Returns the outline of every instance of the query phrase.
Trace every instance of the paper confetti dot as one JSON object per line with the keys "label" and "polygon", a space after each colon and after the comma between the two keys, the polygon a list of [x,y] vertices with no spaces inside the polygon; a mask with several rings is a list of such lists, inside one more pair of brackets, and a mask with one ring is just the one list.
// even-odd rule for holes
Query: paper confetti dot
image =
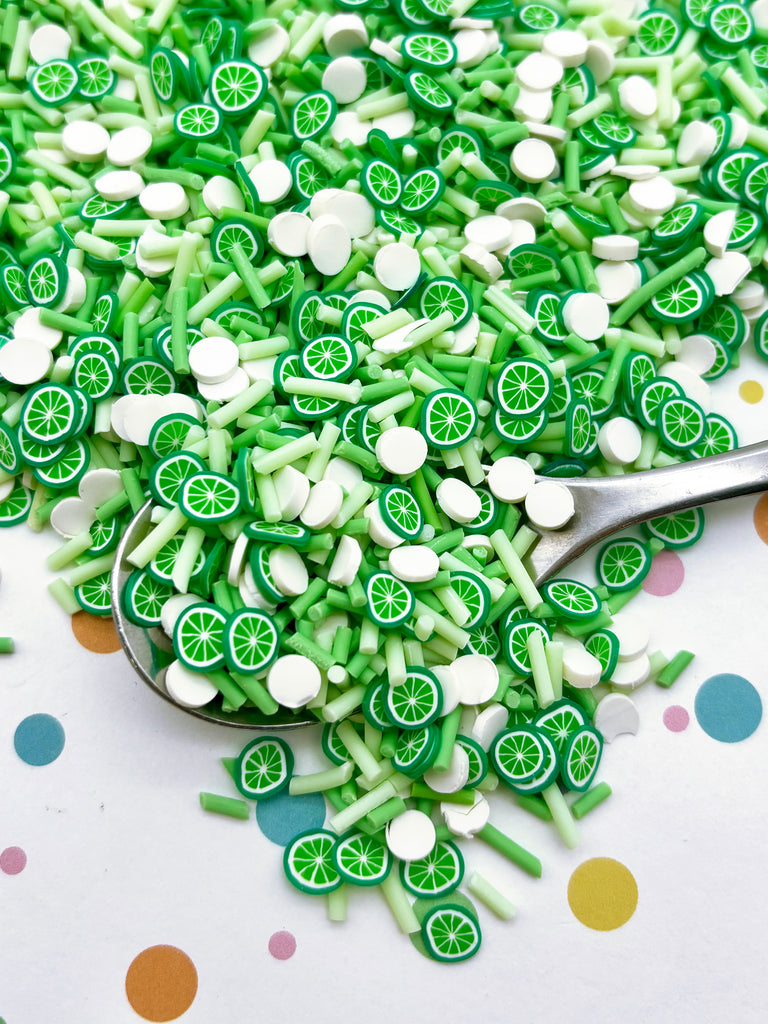
{"label": "paper confetti dot", "polygon": [[638,900],[638,890],[634,876],[623,864],[611,858],[600,857],[587,860],[574,870],[570,878],[567,895],[570,907],[576,918],[583,924],[595,930],[606,931],[613,930],[625,924],[634,914]]}
{"label": "paper confetti dot", "polygon": [[663,715],[663,722],[667,729],[673,732],[681,732],[685,730],[689,724],[690,719],[688,711],[680,705],[672,705],[664,710]]}
{"label": "paper confetti dot", "polygon": [[176,1019],[188,1010],[196,996],[198,985],[197,971],[190,958],[182,950],[170,945],[157,945],[145,949],[132,961],[126,976],[125,987],[128,1000],[135,1012],[148,1021],[163,1022]]}
{"label": "paper confetti dot", "polygon": [[764,543],[768,544],[768,492],[760,497],[755,506],[753,514],[753,521],[755,529],[759,537]]}
{"label": "paper confetti dot", "polygon": [[25,851],[19,847],[14,846],[4,849],[0,854],[0,871],[8,875],[15,875],[21,873],[25,868],[27,861],[27,857]]}
{"label": "paper confetti dot", "polygon": [[714,739],[728,743],[738,742],[748,738],[757,728],[762,718],[762,702],[757,690],[748,680],[738,674],[724,673],[710,677],[702,684],[696,695],[694,706],[696,717],[703,730]]}
{"label": "paper confetti dot", "polygon": [[282,794],[270,799],[257,802],[256,815],[257,823],[266,837],[277,845],[286,846],[300,833],[308,829],[322,827],[325,820],[325,802],[321,793],[294,796]]}
{"label": "paper confetti dot", "polygon": [[294,954],[296,950],[296,939],[289,931],[279,931],[270,936],[268,947],[270,953],[275,959],[282,960],[290,959]]}
{"label": "paper confetti dot", "polygon": [[656,554],[653,559],[650,571],[642,583],[642,589],[651,595],[661,597],[670,595],[679,589],[683,582],[685,575],[685,570],[681,559],[675,552],[665,549]]}
{"label": "paper confetti dot", "polygon": [[59,720],[48,714],[41,713],[28,716],[17,726],[14,736],[14,747],[19,757],[28,764],[38,766],[46,765],[57,759],[63,750],[65,742],[65,732]]}
{"label": "paper confetti dot", "polygon": [[75,638],[82,647],[94,653],[101,654],[113,653],[120,650],[121,645],[112,618],[92,615],[84,611],[80,611],[72,615],[71,622],[72,630]]}
{"label": "paper confetti dot", "polygon": [[764,396],[764,390],[762,386],[759,382],[752,380],[746,380],[739,385],[739,395],[742,400],[750,404],[755,404],[760,402]]}

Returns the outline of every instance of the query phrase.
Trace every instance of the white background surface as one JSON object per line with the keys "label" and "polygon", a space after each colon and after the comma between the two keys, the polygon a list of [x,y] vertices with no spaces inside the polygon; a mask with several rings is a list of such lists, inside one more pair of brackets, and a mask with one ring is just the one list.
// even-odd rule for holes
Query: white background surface
{"label": "white background surface", "polygon": [[[0,634],[15,636],[18,653],[0,661],[0,847],[19,845],[29,857],[23,873],[0,876],[0,1016],[9,1024],[132,1024],[140,1020],[124,996],[125,974],[135,955],[163,942],[184,949],[197,967],[200,988],[184,1024],[225,1024],[267,1020],[391,1022],[466,1020],[533,1022],[748,1022],[765,1020],[768,997],[764,934],[768,900],[765,720],[749,740],[734,744],[717,743],[696,722],[692,703],[700,683],[718,671],[742,674],[768,699],[766,587],[768,552],[751,525],[756,498],[743,498],[710,509],[704,541],[682,555],[687,577],[678,593],[662,599],[644,594],[634,605],[653,626],[653,645],[670,655],[683,646],[698,653],[693,664],[669,692],[651,685],[636,692],[642,729],[607,746],[599,777],[611,783],[614,796],[581,822],[582,845],[565,850],[553,829],[519,810],[503,792],[492,796],[493,822],[539,856],[545,873],[535,881],[478,842],[462,845],[469,868],[478,868],[520,908],[516,920],[503,924],[478,905],[485,942],[474,961],[450,967],[428,962],[398,932],[379,894],[353,891],[347,924],[327,923],[324,902],[292,891],[281,872],[282,849],[265,839],[257,825],[205,814],[197,804],[200,789],[236,795],[218,758],[235,755],[250,734],[200,723],[166,705],[135,678],[121,653],[98,656],[79,647],[67,618],[45,593],[44,557],[57,541],[20,528],[0,533]],[[593,932],[575,920],[565,896],[570,875],[581,862],[595,856],[613,857],[631,869],[639,889],[638,909],[626,926],[611,932]],[[748,355],[730,380],[716,386],[716,409],[731,416],[743,444],[768,437],[768,399],[749,407],[736,395],[740,381],[767,377]],[[13,731],[23,718],[39,711],[57,716],[66,730],[66,746],[57,761],[41,768],[24,764],[13,751]],[[275,961],[266,950],[270,935],[285,928],[296,936],[297,952],[288,962]],[[661,722],[668,705],[682,704],[692,717],[687,731],[673,734]],[[312,737],[292,735],[299,771],[313,769]]]}

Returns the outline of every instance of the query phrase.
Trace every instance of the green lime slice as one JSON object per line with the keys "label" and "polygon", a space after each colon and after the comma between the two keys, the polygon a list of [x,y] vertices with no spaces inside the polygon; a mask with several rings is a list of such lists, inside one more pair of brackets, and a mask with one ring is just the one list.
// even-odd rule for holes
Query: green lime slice
{"label": "green lime slice", "polygon": [[401,55],[413,64],[423,68],[439,70],[453,67],[457,59],[457,50],[455,45],[449,37],[438,33],[421,31],[408,34],[401,43]]}
{"label": "green lime slice", "polygon": [[449,20],[450,16],[450,0],[419,0],[420,7],[435,20]]}
{"label": "green lime slice", "polygon": [[440,716],[443,701],[441,686],[434,674],[428,669],[416,666],[408,666],[404,683],[389,685],[384,693],[384,700],[386,711],[391,723],[405,730],[421,728],[434,722]]}
{"label": "green lime slice", "polygon": [[139,357],[128,362],[122,372],[120,385],[125,394],[146,395],[166,395],[174,393],[177,389],[176,379],[170,368],[157,360],[144,357]]}
{"label": "green lime slice", "polygon": [[200,440],[204,437],[204,431],[195,417],[186,413],[170,413],[161,417],[153,424],[149,437],[149,449],[156,459],[162,459],[183,450],[191,439]]}
{"label": "green lime slice", "polygon": [[470,630],[483,624],[490,610],[491,604],[491,595],[488,586],[480,576],[468,571],[451,571],[449,585],[470,612],[470,618],[463,624],[462,628]]}
{"label": "green lime slice", "polygon": [[326,91],[320,90],[302,96],[292,109],[291,118],[291,126],[294,136],[301,141],[314,138],[328,129],[335,119],[337,112],[337,106],[334,97]]}
{"label": "green lime slice", "polygon": [[24,430],[19,429],[18,440],[22,460],[32,467],[49,466],[61,456],[65,449],[65,443],[51,445],[39,442],[28,437]]}
{"label": "green lime slice", "polygon": [[112,611],[110,586],[111,582],[111,571],[105,571],[85,582],[74,587],[75,598],[83,610],[91,614],[99,616],[110,616]]}
{"label": "green lime slice", "polygon": [[323,727],[321,739],[321,744],[323,751],[328,759],[335,765],[342,765],[351,760],[351,756],[343,741],[339,738],[337,733],[338,723],[325,723]]}
{"label": "green lime slice", "polygon": [[178,88],[179,68],[179,60],[173,52],[165,47],[159,46],[152,49],[149,65],[151,83],[156,96],[162,103],[171,104],[176,97]]}
{"label": "green lime slice", "polygon": [[460,884],[464,876],[465,867],[463,855],[457,845],[450,841],[439,840],[426,857],[400,863],[400,878],[405,889],[414,896],[425,898],[433,898],[443,896],[453,892]]}
{"label": "green lime slice", "polygon": [[536,331],[547,341],[561,341],[569,335],[560,317],[560,311],[562,302],[559,294],[544,290],[536,292],[530,292],[526,302],[526,307],[534,318],[536,322]]}
{"label": "green lime slice", "polygon": [[301,198],[310,199],[321,189],[328,187],[329,178],[327,173],[322,166],[305,154],[299,152],[290,156],[288,163],[293,176],[294,188]]}
{"label": "green lime slice", "polygon": [[393,628],[406,622],[412,616],[416,598],[406,585],[390,573],[382,570],[371,574],[365,584],[367,614],[369,618],[381,628]]}
{"label": "green lime slice", "polygon": [[539,631],[545,644],[551,640],[551,635],[546,626],[537,620],[529,618],[522,618],[512,623],[506,631],[504,637],[504,651],[507,661],[514,670],[523,675],[529,675],[531,671],[530,660],[527,647],[527,638],[534,631]]}
{"label": "green lime slice", "polygon": [[417,778],[430,768],[436,757],[439,750],[440,734],[439,729],[433,723],[423,727],[411,730],[402,730],[397,740],[394,752],[391,757],[391,762],[397,771],[412,778]]}
{"label": "green lime slice", "polygon": [[495,660],[501,650],[501,644],[495,629],[492,625],[486,624],[485,625],[468,630],[469,640],[465,649],[467,653],[481,654]]}
{"label": "green lime slice", "polygon": [[[596,130],[612,148],[621,149],[631,146],[637,137],[637,131],[624,119],[612,112],[607,111],[598,115],[592,120],[592,124]],[[598,218],[597,223],[602,219]]]}
{"label": "green lime slice", "polygon": [[32,503],[34,492],[18,484],[5,499],[0,502],[0,527],[10,527],[27,520]]}
{"label": "green lime slice", "polygon": [[650,537],[662,540],[666,547],[673,549],[681,549],[691,546],[701,537],[704,527],[704,512],[700,507],[653,518],[642,525]]}
{"label": "green lime slice", "polygon": [[448,389],[438,389],[430,394],[425,400],[421,408],[420,428],[429,444],[441,450],[455,449],[466,443],[474,434],[479,421],[477,409],[473,401],[461,392]]}
{"label": "green lime slice", "polygon": [[72,377],[73,383],[96,401],[108,397],[115,389],[117,382],[117,369],[112,361],[103,354],[98,352],[91,352],[80,355],[74,365]]}
{"label": "green lime slice", "polygon": [[420,305],[422,316],[433,320],[445,312],[450,312],[452,319],[451,329],[456,330],[468,322],[473,312],[473,303],[468,289],[458,281],[449,277],[434,277],[422,289],[420,297]]}
{"label": "green lime slice", "polygon": [[494,210],[501,204],[513,198],[518,198],[521,194],[516,187],[505,181],[490,179],[481,179],[474,184],[470,197],[485,210]]}
{"label": "green lime slice", "polygon": [[490,533],[496,523],[499,513],[499,505],[493,494],[486,488],[475,488],[476,495],[481,499],[481,511],[477,517],[463,526],[466,534],[481,533]]}
{"label": "green lime slice", "polygon": [[408,214],[418,215],[432,208],[441,199],[446,187],[446,183],[442,174],[435,168],[428,167],[418,170],[405,180],[402,190],[401,199],[402,209]]}
{"label": "green lime slice", "polygon": [[213,15],[206,24],[205,28],[201,34],[200,41],[211,58],[215,57],[222,40],[224,29],[224,23],[220,17]]}
{"label": "green lime slice", "polygon": [[[323,333],[327,326],[318,316],[320,308],[324,303],[322,295],[315,291],[307,291],[302,293],[292,308],[291,317],[291,326],[300,341],[306,343]],[[294,353],[285,353],[286,357]]]}
{"label": "green lime slice", "polygon": [[596,85],[593,76],[588,67],[582,66],[565,68],[563,77],[557,89],[558,92],[565,91],[569,93],[574,108],[584,105],[594,99],[596,92]]}
{"label": "green lime slice", "polygon": [[365,887],[378,885],[387,877],[392,867],[393,857],[384,843],[372,836],[357,832],[339,838],[332,850],[332,862],[342,881]]}
{"label": "green lime slice", "polygon": [[27,305],[29,301],[26,285],[26,276],[24,270],[15,263],[7,263],[0,268],[0,291],[5,299],[15,306]]}
{"label": "green lime slice", "polygon": [[422,6],[420,0],[392,0],[394,7],[402,22],[406,25],[415,28],[419,28],[431,25],[434,19],[428,14]]}
{"label": "green lime slice", "polygon": [[165,603],[174,593],[173,587],[154,578],[147,571],[135,570],[129,576],[121,592],[123,608],[127,618],[134,624],[148,628],[160,625],[162,608]]}
{"label": "green lime slice", "polygon": [[750,57],[754,66],[763,72],[768,69],[768,44],[764,43],[760,43],[750,49]]}
{"label": "green lime slice", "polygon": [[16,433],[5,423],[0,419],[0,469],[9,476],[13,476],[20,470],[22,465],[21,452]]}
{"label": "green lime slice", "polygon": [[238,22],[228,21],[225,25],[221,38],[219,56],[223,59],[236,59],[241,56],[243,39],[243,26]]}
{"label": "green lime slice", "polygon": [[555,782],[561,767],[561,760],[556,744],[547,731],[540,730],[539,735],[544,751],[544,758],[541,765],[530,779],[514,782],[508,780],[507,784],[516,792],[522,795],[532,795],[540,792]]}
{"label": "green lime slice", "polygon": [[124,523],[121,516],[116,515],[103,522],[96,520],[89,529],[93,542],[87,553],[90,557],[96,557],[114,550],[117,546],[124,530]]}
{"label": "green lime slice", "polygon": [[70,388],[59,384],[40,384],[30,391],[21,408],[20,423],[26,435],[32,440],[44,445],[53,445],[71,436],[77,424],[78,412],[74,393]]}
{"label": "green lime slice", "polygon": [[62,490],[75,486],[86,472],[90,463],[90,448],[81,440],[77,438],[68,441],[56,459],[48,465],[36,467],[33,471],[34,478],[49,488],[56,490]]}
{"label": "green lime slice", "polygon": [[359,343],[370,345],[370,338],[364,330],[365,325],[380,317],[384,312],[382,308],[371,303],[365,302],[356,302],[347,306],[344,311],[341,324],[341,332],[353,346]]}
{"label": "green lime slice", "polygon": [[45,307],[51,307],[61,301],[66,287],[68,275],[66,265],[58,256],[45,255],[34,261],[27,270],[26,279],[27,291],[31,302],[35,305]]}
{"label": "green lime slice", "polygon": [[391,724],[387,712],[384,697],[387,687],[387,683],[382,680],[368,684],[363,698],[362,707],[363,716],[370,725],[380,731],[391,728]]}
{"label": "green lime slice", "polygon": [[742,199],[742,181],[745,174],[760,163],[760,158],[756,151],[745,149],[740,149],[726,152],[716,163],[713,172],[712,183],[724,198],[738,200]]}
{"label": "green lime slice", "polygon": [[8,141],[0,138],[0,185],[12,176],[16,166],[16,157],[15,152]]}
{"label": "green lime slice", "polygon": [[[698,325],[699,331],[717,337],[728,349],[736,349],[743,343],[746,338],[748,330],[748,324],[743,313],[732,301],[725,299],[718,299],[700,316]],[[755,330],[758,331],[762,317],[755,323]]]}
{"label": "green lime slice", "polygon": [[662,216],[653,229],[651,234],[653,241],[658,244],[679,243],[689,236],[700,224],[704,217],[703,207],[695,201],[688,201],[675,207]]}
{"label": "green lime slice", "polygon": [[502,410],[511,416],[531,416],[537,413],[548,401],[552,393],[554,382],[550,371],[542,364],[530,359],[520,357],[511,359],[503,365],[494,382],[494,398]]}
{"label": "green lime slice", "polygon": [[[763,218],[752,210],[743,207],[737,211],[734,225],[728,245],[729,250],[736,251],[743,251],[748,248],[760,233],[763,228]],[[768,200],[768,187],[763,193],[760,209],[763,215],[767,214],[766,204]]]}
{"label": "green lime slice", "polygon": [[603,740],[599,733],[590,726],[586,725],[571,736],[564,755],[561,770],[561,777],[564,785],[572,791],[583,792],[588,789],[598,769],[603,749]]}
{"label": "green lime slice", "polygon": [[542,3],[528,3],[516,10],[515,15],[521,29],[528,32],[547,32],[557,27],[562,21],[561,15],[554,9]]}
{"label": "green lime slice", "polygon": [[287,743],[279,737],[269,736],[261,736],[246,744],[237,757],[233,774],[235,783],[239,791],[247,800],[262,800],[272,798],[284,791],[289,784],[294,764],[293,753]]}
{"label": "green lime slice", "polygon": [[255,108],[262,100],[267,90],[268,80],[263,70],[249,61],[241,60],[228,60],[217,64],[212,70],[208,85],[211,101],[222,113],[225,117],[238,117]]}
{"label": "green lime slice", "polygon": [[547,581],[542,588],[542,595],[547,603],[561,616],[568,619],[578,619],[587,618],[597,613],[600,609],[600,600],[594,590],[579,581],[562,578]]}
{"label": "green lime slice", "polygon": [[728,45],[737,47],[747,42],[753,35],[755,26],[748,10],[733,1],[719,4],[711,9],[707,22],[707,27],[709,31],[717,40]]}
{"label": "green lime slice", "polygon": [[470,737],[457,735],[456,744],[464,750],[467,755],[469,764],[469,774],[464,788],[470,789],[477,787],[488,774],[488,758],[484,749],[477,741]]}
{"label": "green lime slice", "polygon": [[659,408],[664,401],[674,397],[678,398],[682,396],[682,390],[675,380],[663,377],[654,377],[641,386],[635,402],[637,415],[643,426],[649,429],[656,429]]}
{"label": "green lime slice", "polygon": [[546,427],[548,422],[548,411],[545,407],[531,416],[512,416],[500,409],[495,408],[492,415],[492,429],[498,436],[517,445],[531,441],[538,437]]}
{"label": "green lime slice", "polygon": [[[177,535],[161,547],[157,554],[147,566],[146,571],[156,580],[161,583],[168,583],[172,581],[173,573],[184,539],[183,535]],[[191,578],[194,580],[203,569],[206,559],[205,548],[199,552],[193,569]]]}
{"label": "green lime slice", "polygon": [[491,745],[489,752],[489,759],[501,781],[510,786],[524,783],[536,776],[548,760],[549,751],[544,742],[545,733],[528,726],[517,726],[498,733]]}
{"label": "green lime slice", "polygon": [[244,533],[250,538],[275,544],[284,544],[301,549],[305,548],[311,536],[310,531],[302,525],[290,522],[271,523],[256,521],[245,524]]}
{"label": "green lime slice", "polygon": [[586,717],[581,707],[577,704],[566,699],[560,699],[539,712],[534,719],[535,728],[544,731],[554,743],[560,756],[564,754],[571,736],[581,728],[586,723]]}
{"label": "green lime slice", "polygon": [[481,932],[477,919],[460,905],[445,904],[428,911],[422,922],[421,934],[428,956],[440,962],[459,962],[469,959],[478,952],[481,944]]}
{"label": "green lime slice", "polygon": [[234,518],[241,509],[241,494],[236,482],[225,475],[209,471],[202,471],[187,477],[181,485],[178,494],[179,507],[189,518],[199,523],[210,523],[223,522]]}
{"label": "green lime slice", "polygon": [[119,201],[107,200],[97,195],[89,198],[82,204],[79,211],[79,215],[81,219],[90,223],[102,219],[108,219],[117,217],[128,208],[129,204],[125,201]]}
{"label": "green lime slice", "polygon": [[619,653],[619,641],[616,635],[610,630],[602,629],[596,631],[589,636],[585,642],[585,647],[588,652],[598,659],[602,667],[601,679],[606,681],[610,679],[617,665]]}
{"label": "green lime slice", "polygon": [[45,63],[36,68],[29,82],[32,93],[39,102],[46,106],[61,106],[74,96],[78,88],[79,82],[79,76],[77,68],[67,60],[56,58]]}
{"label": "green lime slice", "polygon": [[201,602],[190,606],[183,611],[175,623],[173,633],[173,645],[177,658],[187,667],[193,671],[204,672],[222,667],[224,663],[223,635],[227,617],[225,613],[216,606],[205,602]]}
{"label": "green lime slice", "polygon": [[219,109],[209,104],[198,102],[187,105],[179,109],[174,116],[174,129],[179,136],[197,141],[215,137],[221,130],[223,122],[222,115]]}
{"label": "green lime slice", "polygon": [[429,74],[422,70],[410,70],[404,80],[406,92],[414,107],[421,111],[432,115],[445,114],[453,108],[454,101],[445,89]]}
{"label": "green lime slice", "polygon": [[363,192],[376,207],[391,208],[398,205],[402,194],[403,184],[398,170],[382,159],[376,158],[367,162],[363,167],[360,173],[360,183]]}
{"label": "green lime slice", "polygon": [[639,16],[637,29],[634,38],[643,54],[651,56],[658,56],[671,52],[676,46],[681,34],[681,26],[673,15],[659,8],[653,8]]}
{"label": "green lime slice", "polygon": [[726,418],[716,414],[706,414],[705,419],[705,432],[700,442],[692,448],[692,454],[697,458],[701,458],[722,453],[733,450],[738,447],[738,440],[735,428]]}
{"label": "green lime slice", "polygon": [[421,533],[424,523],[422,509],[411,491],[400,485],[392,485],[384,490],[378,499],[379,509],[386,525],[399,536],[407,540],[415,540]]}
{"label": "green lime slice", "polygon": [[116,293],[112,292],[106,292],[98,297],[91,313],[91,321],[94,331],[102,333],[108,331],[111,327],[117,314],[118,300]]}
{"label": "green lime slice", "polygon": [[638,352],[630,355],[625,362],[622,369],[622,383],[630,401],[634,402],[640,390],[645,383],[656,376],[656,366],[650,356],[645,353]]}
{"label": "green lime slice", "polygon": [[543,246],[535,244],[527,244],[514,247],[507,258],[507,269],[512,278],[552,272],[559,269],[559,261],[556,254]]}
{"label": "green lime slice", "polygon": [[336,335],[326,334],[310,340],[303,348],[300,354],[300,363],[303,374],[310,378],[321,380],[344,380],[352,373],[357,364],[357,355],[355,349],[346,338]]}
{"label": "green lime slice", "polygon": [[89,55],[78,60],[77,67],[79,82],[78,90],[81,98],[91,101],[102,99],[116,88],[117,76],[105,57],[98,55]]}
{"label": "green lime slice", "polygon": [[459,149],[463,154],[476,156],[482,160],[485,154],[484,142],[477,132],[469,128],[454,126],[445,131],[441,136],[437,149],[437,159],[442,163],[454,149]]}
{"label": "green lime slice", "polygon": [[262,238],[251,224],[240,218],[227,218],[217,223],[210,237],[211,252],[217,260],[224,262],[231,263],[231,251],[236,244],[241,246],[247,259],[251,262],[257,262],[263,250]]}
{"label": "green lime slice", "polygon": [[703,29],[707,27],[710,12],[717,4],[719,0],[682,0],[680,9],[683,17],[686,22],[697,29]]}
{"label": "green lime slice", "polygon": [[181,451],[169,455],[156,462],[150,471],[149,484],[150,491],[155,500],[168,507],[173,507],[177,502],[180,490],[185,481],[192,476],[206,471],[206,466],[202,459],[194,453]]}
{"label": "green lime slice", "polygon": [[638,586],[647,575],[651,567],[651,553],[646,545],[632,537],[621,537],[609,541],[600,548],[597,556],[596,571],[599,582],[613,591],[622,592]]}
{"label": "green lime slice", "polygon": [[244,608],[233,613],[227,621],[224,632],[224,653],[226,663],[230,670],[246,673],[260,673],[267,669],[278,656],[279,646],[279,633],[272,618],[265,612],[259,609]]}
{"label": "green lime slice", "polygon": [[591,443],[593,423],[590,409],[587,403],[583,401],[575,400],[569,406],[566,412],[566,440],[569,455],[577,458],[588,451]]}
{"label": "green lime slice", "polygon": [[334,864],[333,851],[337,841],[337,835],[325,829],[310,829],[295,837],[284,851],[283,865],[285,874],[289,882],[302,892],[317,895],[326,894],[342,886],[343,880]]}
{"label": "green lime slice", "polygon": [[416,239],[420,238],[424,231],[424,226],[413,218],[395,209],[385,209],[377,207],[375,213],[376,222],[388,231],[399,237],[403,235],[412,236]]}
{"label": "green lime slice", "polygon": [[705,415],[700,406],[688,398],[680,397],[670,397],[660,404],[657,414],[657,426],[662,442],[677,451],[688,451],[703,439],[706,426]]}

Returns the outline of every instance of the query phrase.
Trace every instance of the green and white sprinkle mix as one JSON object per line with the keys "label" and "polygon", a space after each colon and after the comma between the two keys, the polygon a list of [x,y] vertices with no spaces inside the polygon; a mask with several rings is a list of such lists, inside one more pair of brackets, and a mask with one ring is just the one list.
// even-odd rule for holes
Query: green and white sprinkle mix
{"label": "green and white sprinkle mix", "polygon": [[[165,684],[180,705],[309,710],[322,720],[330,770],[295,777],[289,749],[276,738],[250,742],[234,767],[238,787],[249,799],[322,790],[334,811],[330,827],[295,839],[284,864],[293,885],[329,896],[337,920],[348,884],[379,885],[401,928],[439,961],[463,960],[480,947],[480,927],[458,887],[465,868],[453,838],[476,835],[532,875],[540,861],[490,824],[487,794],[502,783],[574,846],[577,819],[606,796],[606,783],[591,787],[606,739],[637,727],[629,692],[649,678],[669,687],[692,656],[647,653],[648,631],[622,607],[637,592],[655,551],[694,544],[704,527],[700,510],[658,518],[638,537],[613,539],[598,552],[598,587],[560,578],[537,590],[524,564],[536,533],[566,523],[573,504],[560,477],[631,472],[729,450],[738,444],[732,424],[712,410],[709,383],[737,365],[743,343],[768,359],[765,271],[768,240],[768,21],[762,4],[661,2],[638,14],[609,0],[516,4],[466,0],[365,0],[298,8],[289,0],[115,2],[20,0],[0,7],[0,524],[52,525],[64,543],[49,558],[52,594],[66,610],[108,614],[113,552],[130,516],[151,498],[153,530],[135,552],[123,610],[139,626],[161,626],[174,646]],[[469,888],[502,917],[515,912],[506,897],[476,878]],[[408,895],[446,898],[413,908]]]}

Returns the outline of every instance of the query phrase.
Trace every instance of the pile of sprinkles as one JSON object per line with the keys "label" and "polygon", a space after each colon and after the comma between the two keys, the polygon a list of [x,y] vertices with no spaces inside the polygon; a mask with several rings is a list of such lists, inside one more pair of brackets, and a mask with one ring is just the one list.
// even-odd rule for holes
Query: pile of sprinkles
{"label": "pile of sprinkles", "polygon": [[625,607],[640,589],[655,553],[694,544],[704,528],[700,509],[657,518],[639,534],[610,540],[597,552],[596,586],[562,577],[537,586],[525,563],[538,531],[563,527],[574,512],[566,478],[662,467],[737,447],[733,425],[712,409],[709,383],[736,366],[745,341],[768,360],[765,254],[768,247],[768,4],[682,0],[637,10],[606,0],[514,4],[507,0],[322,0],[303,10],[292,0],[104,0],[21,0],[0,7],[0,524],[52,528],[63,541],[48,559],[52,594],[65,611],[109,615],[114,551],[131,517],[150,501],[153,528],[133,552],[123,611],[153,634],[167,692],[182,706],[312,713],[321,723],[327,770],[298,776],[286,741],[260,734],[228,766],[240,798],[201,793],[206,810],[248,818],[251,804],[285,794],[323,793],[332,811],[329,826],[302,833],[285,848],[284,874],[299,890],[327,896],[329,918],[340,921],[355,886],[379,886],[399,926],[429,956],[448,963],[473,956],[482,943],[478,912],[459,886],[502,919],[515,915],[509,898],[465,865],[460,840],[476,837],[531,875],[541,875],[540,860],[490,823],[489,792],[506,787],[521,808],[553,823],[568,848],[579,842],[576,822],[611,793],[597,775],[604,741],[637,729],[638,715],[629,693],[648,680],[669,687],[693,656],[649,651],[648,627]]}

